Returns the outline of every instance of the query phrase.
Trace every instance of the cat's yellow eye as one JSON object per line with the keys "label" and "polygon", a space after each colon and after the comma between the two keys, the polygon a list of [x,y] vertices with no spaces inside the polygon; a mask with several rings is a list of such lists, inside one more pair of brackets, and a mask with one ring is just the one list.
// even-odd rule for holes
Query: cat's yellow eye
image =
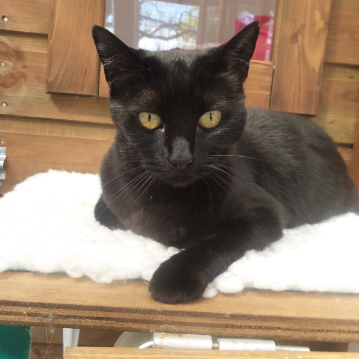
{"label": "cat's yellow eye", "polygon": [[146,112],[142,112],[138,115],[141,123],[145,128],[150,129],[154,129],[160,126],[162,122],[160,117],[158,115],[151,113]]}
{"label": "cat's yellow eye", "polygon": [[221,112],[219,111],[209,111],[211,112],[207,112],[200,117],[199,121],[199,125],[203,128],[208,129],[216,127],[219,123],[221,119]]}

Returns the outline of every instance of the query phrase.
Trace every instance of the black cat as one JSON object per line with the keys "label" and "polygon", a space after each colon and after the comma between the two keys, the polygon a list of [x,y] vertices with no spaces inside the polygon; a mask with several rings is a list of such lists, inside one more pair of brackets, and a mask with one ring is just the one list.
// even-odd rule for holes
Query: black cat
{"label": "black cat", "polygon": [[259,31],[258,23],[253,22],[227,43],[216,48],[189,51],[177,49],[161,52],[153,52],[129,48],[115,36],[101,27],[94,26],[93,36],[111,91],[110,101],[112,118],[117,128],[116,139],[103,160],[101,171],[103,192],[95,209],[95,216],[99,222],[111,228],[129,229],[135,233],[155,240],[166,245],[185,249],[162,264],[154,274],[149,286],[152,298],[165,303],[185,303],[200,297],[208,284],[249,249],[261,250],[281,237],[284,229],[307,223],[314,223],[335,215],[355,209],[357,202],[356,191],[346,172],[346,167],[330,138],[317,126],[301,117],[245,107],[243,88]]}

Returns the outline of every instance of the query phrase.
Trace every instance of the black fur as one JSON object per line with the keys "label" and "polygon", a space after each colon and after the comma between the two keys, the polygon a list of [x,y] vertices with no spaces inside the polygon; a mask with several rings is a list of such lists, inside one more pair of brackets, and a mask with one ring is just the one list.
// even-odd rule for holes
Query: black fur
{"label": "black fur", "polygon": [[[261,250],[282,236],[282,229],[309,223],[314,223],[335,215],[356,209],[357,197],[354,187],[347,175],[346,168],[331,139],[318,127],[302,117],[245,107],[243,88],[259,31],[258,23],[252,23],[226,44],[214,49],[190,51],[176,49],[165,52],[153,52],[131,49],[106,30],[97,26],[93,28],[93,37],[111,89],[110,101],[112,117],[117,129],[116,139],[103,160],[101,171],[103,192],[95,211],[96,219],[111,228],[127,228],[140,235],[151,238],[166,245],[186,249],[162,264],[151,279],[149,290],[153,298],[166,303],[184,303],[200,297],[209,282],[250,249]],[[205,130],[198,125],[199,118],[207,111],[221,111],[222,119],[217,127]],[[139,112],[151,112],[160,116],[163,123],[158,129],[148,130],[142,126],[138,118]],[[169,161],[169,157],[178,156],[194,159],[185,165],[179,166]]]}

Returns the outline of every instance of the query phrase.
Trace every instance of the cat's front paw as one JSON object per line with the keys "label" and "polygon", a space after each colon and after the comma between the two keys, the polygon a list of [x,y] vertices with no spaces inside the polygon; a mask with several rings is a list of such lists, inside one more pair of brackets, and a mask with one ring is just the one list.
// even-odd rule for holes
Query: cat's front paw
{"label": "cat's front paw", "polygon": [[188,267],[183,267],[176,262],[175,257],[179,255],[174,256],[160,265],[160,266],[154,274],[150,282],[149,288],[152,298],[158,301],[169,304],[187,303],[201,297],[208,284],[201,276],[200,273],[191,272]]}

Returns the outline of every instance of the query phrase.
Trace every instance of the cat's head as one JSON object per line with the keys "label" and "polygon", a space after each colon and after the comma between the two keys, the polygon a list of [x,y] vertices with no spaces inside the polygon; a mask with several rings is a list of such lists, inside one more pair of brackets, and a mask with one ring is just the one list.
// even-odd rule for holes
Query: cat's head
{"label": "cat's head", "polygon": [[253,54],[259,31],[258,23],[254,21],[224,45],[204,50],[186,50],[176,49],[160,52],[154,52],[130,48],[108,31],[98,26],[93,27],[93,36],[110,88],[110,99],[112,118],[117,128],[117,133],[115,145],[119,159],[123,164],[127,162],[141,166],[159,179],[174,186],[183,186],[195,181],[213,170],[212,166],[221,161],[220,155],[228,154],[242,133],[247,118],[244,103],[243,84],[248,74],[249,62]]}

